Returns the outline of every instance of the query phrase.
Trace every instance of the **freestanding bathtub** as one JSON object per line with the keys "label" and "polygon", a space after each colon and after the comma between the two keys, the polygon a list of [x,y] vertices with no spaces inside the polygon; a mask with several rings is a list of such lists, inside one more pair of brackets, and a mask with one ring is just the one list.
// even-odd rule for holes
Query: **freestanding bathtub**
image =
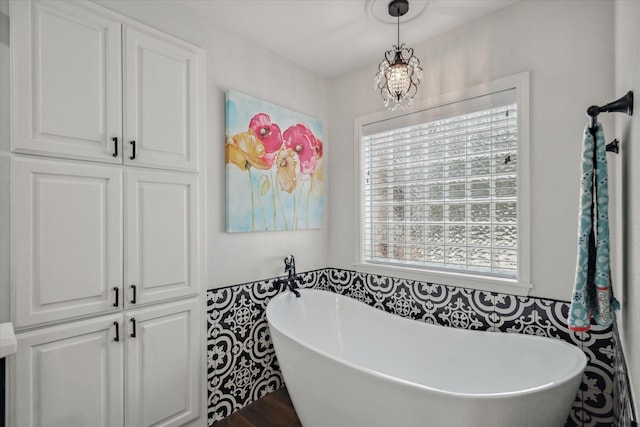
{"label": "freestanding bathtub", "polygon": [[348,297],[324,291],[303,289],[299,299],[288,291],[276,297],[267,306],[267,317],[278,360],[295,408],[304,427],[411,427],[415,426],[492,427],[551,427],[564,425],[577,392],[586,363],[586,357],[579,348],[557,340],[519,334],[472,331],[443,327],[403,318],[371,307]]}

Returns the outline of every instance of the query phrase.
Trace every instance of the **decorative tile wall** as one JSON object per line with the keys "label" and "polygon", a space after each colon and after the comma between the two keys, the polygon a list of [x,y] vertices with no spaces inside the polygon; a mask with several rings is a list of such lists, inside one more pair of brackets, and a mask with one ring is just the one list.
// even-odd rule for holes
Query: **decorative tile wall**
{"label": "decorative tile wall", "polygon": [[[264,281],[248,283],[225,288],[208,291],[207,311],[208,341],[207,345],[208,379],[208,426],[282,386],[283,381],[272,344],[265,312],[268,302],[282,290],[278,277]],[[300,274],[298,278],[301,287],[326,288],[326,274],[324,269]]]}
{"label": "decorative tile wall", "polygon": [[[614,358],[616,354],[612,328],[596,329],[582,333],[575,333],[569,330],[566,323],[569,302],[523,297],[368,274],[354,271],[328,268],[298,275],[301,287],[319,288],[346,295],[379,309],[408,318],[449,327],[511,333],[522,333],[560,339],[582,348],[587,356],[588,364],[571,413],[566,426],[612,426],[614,418]],[[268,301],[282,291],[277,278],[208,291],[208,322],[209,334],[208,349],[209,425],[283,385],[269,333],[265,313]],[[620,406],[617,412],[623,415],[626,407],[617,401]]]}
{"label": "decorative tile wall", "polygon": [[617,325],[614,325],[613,332],[614,356],[613,367],[614,371],[613,384],[613,417],[615,426],[626,427],[637,426],[637,419],[634,415],[633,410],[633,406],[627,369],[618,331]]}

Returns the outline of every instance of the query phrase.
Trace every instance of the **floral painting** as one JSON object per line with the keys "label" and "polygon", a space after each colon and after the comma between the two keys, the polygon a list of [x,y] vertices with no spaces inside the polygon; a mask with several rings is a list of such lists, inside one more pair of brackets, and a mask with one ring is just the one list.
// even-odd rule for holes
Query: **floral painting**
{"label": "floral painting", "polygon": [[318,120],[234,91],[226,91],[226,169],[227,185],[226,208],[226,228],[228,232],[272,231],[284,230],[317,229],[321,227],[323,214],[323,124]]}

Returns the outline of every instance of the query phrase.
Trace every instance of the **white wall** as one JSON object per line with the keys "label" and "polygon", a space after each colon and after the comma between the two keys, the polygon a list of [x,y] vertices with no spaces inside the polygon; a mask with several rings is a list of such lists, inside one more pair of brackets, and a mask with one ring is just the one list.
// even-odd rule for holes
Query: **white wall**
{"label": "white wall", "polygon": [[9,220],[9,135],[10,119],[9,112],[9,5],[7,0],[0,0],[0,323],[10,321],[9,274],[10,251],[9,244],[10,225]]}
{"label": "white wall", "polygon": [[637,409],[640,396],[640,223],[640,53],[640,26],[640,2],[633,0],[617,0],[615,6],[615,83],[616,93],[621,95],[632,89],[635,96],[634,115],[630,117],[622,114],[616,116],[617,135],[621,141],[621,153],[614,163],[616,167],[614,196],[617,201],[615,206],[622,217],[622,223],[616,236],[621,244],[617,272],[620,280],[615,281],[614,288],[621,303],[621,309],[618,316],[618,324],[622,340],[635,402]]}
{"label": "white wall", "polygon": [[[589,105],[606,103],[613,99],[613,3],[607,0],[580,2],[568,0],[548,1],[526,0],[454,30],[437,38],[412,46],[423,66],[425,79],[418,89],[419,100],[443,94],[526,71],[530,72],[531,96],[530,138],[532,259],[531,264],[532,296],[564,300],[569,300],[573,286],[577,247],[576,242],[582,132],[587,121],[585,111]],[[332,145],[330,173],[332,185],[330,197],[331,222],[328,266],[354,269],[354,230],[358,225],[354,219],[354,159],[353,118],[385,109],[379,95],[373,88],[373,78],[378,62],[394,40],[390,39],[389,46],[381,46],[379,58],[368,66],[330,81],[332,107],[330,116]],[[601,117],[608,138],[613,139],[613,120],[605,115]]]}
{"label": "white wall", "polygon": [[[322,78],[287,61],[275,53],[264,49],[175,2],[149,1],[113,1],[96,1],[115,11],[192,43],[206,50],[206,83],[207,219],[207,232],[208,288],[212,288],[259,280],[284,274],[283,257],[289,254],[295,254],[299,272],[327,267],[328,220],[325,213],[325,224],[322,230],[304,231],[242,233],[225,233],[225,126],[224,93],[225,89],[233,89],[270,102],[321,119],[325,125],[325,140],[328,132],[327,82]],[[324,181],[325,207],[328,194],[328,181]],[[326,141],[327,152],[331,152],[331,141]]]}

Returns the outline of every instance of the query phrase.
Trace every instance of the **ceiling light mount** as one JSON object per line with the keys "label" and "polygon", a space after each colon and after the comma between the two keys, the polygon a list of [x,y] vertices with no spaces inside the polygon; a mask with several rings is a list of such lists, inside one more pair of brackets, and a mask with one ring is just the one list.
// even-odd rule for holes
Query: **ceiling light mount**
{"label": "ceiling light mount", "polygon": [[[374,24],[383,28],[396,27],[398,19],[389,12],[390,0],[365,0],[364,9],[365,14],[369,21]],[[412,2],[410,8],[402,17],[402,22],[403,26],[413,26],[419,22],[426,23],[425,19],[428,15],[433,5],[434,0],[417,0]]]}
{"label": "ceiling light mount", "polygon": [[409,5],[408,0],[394,0],[389,3],[388,8],[388,12],[390,16],[395,17],[400,17],[406,15],[409,10]]}
{"label": "ceiling light mount", "polygon": [[400,17],[406,14],[409,9],[408,0],[394,0],[389,3],[388,8],[389,15],[397,18],[397,45],[393,46],[391,50],[385,52],[385,59],[379,64],[377,73],[375,77],[375,85],[380,91],[385,107],[394,111],[398,106],[404,109],[410,106],[417,91],[417,86],[423,78],[423,71],[420,66],[420,62],[413,54],[413,50],[400,43]]}

